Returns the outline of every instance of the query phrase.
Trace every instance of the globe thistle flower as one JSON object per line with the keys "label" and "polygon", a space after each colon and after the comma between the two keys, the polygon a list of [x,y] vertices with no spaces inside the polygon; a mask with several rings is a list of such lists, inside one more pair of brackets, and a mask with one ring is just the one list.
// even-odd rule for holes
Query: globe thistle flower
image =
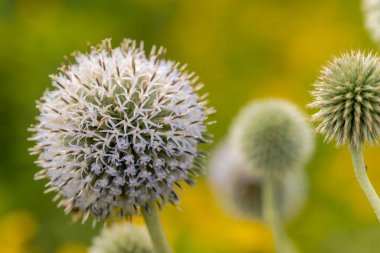
{"label": "globe thistle flower", "polygon": [[370,54],[366,55],[360,52],[351,52],[335,58],[323,68],[321,75],[314,85],[315,89],[312,93],[315,101],[309,105],[319,111],[313,115],[312,120],[318,123],[317,132],[325,135],[325,140],[328,141],[335,139],[338,146],[348,144],[357,147],[366,142],[371,143],[376,142],[380,131],[380,100],[378,99],[380,95],[380,73],[379,58],[375,55]]}
{"label": "globe thistle flower", "polygon": [[67,213],[75,213],[85,221],[91,215],[100,220],[113,216],[128,217],[138,214],[141,209],[149,211],[155,201],[160,206],[168,202],[175,203],[179,200],[175,187],[181,188],[181,181],[193,186],[195,178],[203,168],[202,161],[205,155],[198,147],[198,143],[207,143],[207,118],[214,110],[208,107],[204,96],[199,96],[196,92],[203,86],[195,75],[186,71],[186,65],[163,59],[165,49],[153,47],[148,56],[145,52],[142,43],[138,46],[134,40],[124,40],[119,47],[112,48],[110,40],[105,40],[99,45],[92,47],[89,53],[74,53],[74,63],[62,66],[58,74],[50,76],[54,89],[46,91],[41,99],[37,104],[40,114],[37,118],[38,123],[31,128],[36,145],[31,149],[31,153],[39,156],[36,164],[43,169],[36,175],[36,179],[48,178],[47,192],[52,191],[58,193],[55,198]]}
{"label": "globe thistle flower", "polygon": [[363,0],[362,5],[363,5],[363,9],[365,26],[367,29],[371,37],[376,43],[380,43],[380,1],[378,0]]}
{"label": "globe thistle flower", "polygon": [[[209,179],[214,191],[215,195],[223,207],[233,215],[246,219],[263,219],[263,205],[262,201],[263,187],[263,176],[255,171],[250,169],[248,165],[241,160],[236,152],[232,147],[229,142],[224,141],[217,148],[211,157],[211,161],[209,167]],[[280,185],[277,190],[277,204],[282,219],[289,220],[296,216],[305,204],[307,193],[307,182],[304,170],[294,170],[286,174],[279,183]]]}
{"label": "globe thistle flower", "polygon": [[286,176],[299,170],[303,167],[309,158],[313,149],[313,136],[305,116],[292,104],[284,100],[263,100],[252,103],[242,110],[233,124],[230,137],[233,147],[250,170],[261,175],[262,185],[262,207],[264,220],[268,223],[273,232],[278,252],[294,252],[293,246],[288,238],[282,221],[284,217],[281,210],[281,204],[282,198],[281,194],[284,190],[283,186]]}
{"label": "globe thistle flower", "polygon": [[111,227],[103,229],[100,235],[94,238],[92,245],[89,249],[89,253],[154,253],[153,246],[148,233],[144,228],[138,227],[128,223],[129,224],[116,224]]}
{"label": "globe thistle flower", "polygon": [[303,166],[310,156],[313,149],[313,135],[304,115],[294,106],[290,103],[283,100],[263,100],[252,103],[242,110],[234,122],[231,131],[231,137],[232,143],[244,161],[246,161],[252,169],[262,172],[267,172],[271,171],[277,174],[301,167]]}
{"label": "globe thistle flower", "polygon": [[312,116],[312,120],[318,124],[316,131],[325,135],[325,141],[331,141],[335,139],[337,146],[348,144],[350,149],[355,170],[358,181],[375,211],[380,222],[380,200],[367,175],[362,152],[362,145],[366,143],[377,143],[380,130],[380,61],[378,56],[373,54],[365,54],[359,51],[355,52],[353,51],[335,58],[322,69],[321,75],[314,85],[315,90],[311,93],[315,100],[308,106],[319,110]]}

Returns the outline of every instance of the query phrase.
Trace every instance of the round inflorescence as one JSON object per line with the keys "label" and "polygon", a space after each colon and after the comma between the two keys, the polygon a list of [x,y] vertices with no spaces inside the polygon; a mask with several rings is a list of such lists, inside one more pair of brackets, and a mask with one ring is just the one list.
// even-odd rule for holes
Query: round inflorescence
{"label": "round inflorescence", "polygon": [[154,253],[153,246],[148,233],[144,228],[138,227],[128,223],[126,224],[116,224],[109,228],[103,229],[100,235],[94,238],[92,245],[89,249],[89,253]]}
{"label": "round inflorescence", "polygon": [[364,15],[365,25],[372,38],[375,42],[380,43],[380,0],[363,0],[363,9]]}
{"label": "round inflorescence", "polygon": [[118,47],[113,49],[109,40],[104,40],[100,45],[91,48],[89,53],[74,55],[76,62],[60,68],[59,74],[51,76],[55,89],[46,92],[37,106],[40,112],[37,124],[30,129],[35,133],[31,139],[37,142],[30,153],[40,155],[36,163],[43,169],[36,175],[36,179],[49,178],[48,191],[58,192],[56,198],[60,200],[59,205],[64,207],[66,211],[75,213],[85,221],[89,215],[94,215],[98,220],[112,216],[128,217],[138,214],[140,208],[149,209],[149,203],[155,202],[160,205],[170,202],[175,203],[178,199],[174,186],[181,188],[180,183],[184,181],[193,186],[194,179],[203,168],[204,152],[198,149],[198,144],[208,142],[206,132],[208,115],[214,111],[208,107],[204,96],[198,96],[196,92],[202,87],[194,73],[189,73],[177,63],[163,59],[164,50],[153,47],[149,55],[145,54],[142,43],[137,47],[135,41],[126,40]]}
{"label": "round inflorescence", "polygon": [[251,169],[264,173],[274,173],[279,175],[283,172],[302,167],[309,158],[313,147],[313,135],[306,118],[301,111],[292,104],[283,100],[264,100],[251,103],[239,114],[233,125],[231,132],[231,139],[232,143],[244,161],[248,163]]}
{"label": "round inflorescence", "polygon": [[380,61],[377,56],[370,54],[366,55],[360,52],[351,52],[335,58],[323,69],[320,77],[314,85],[315,89],[312,93],[315,101],[309,105],[320,110],[312,116],[312,120],[318,123],[317,132],[324,134],[326,141],[336,140],[338,146],[344,144],[348,144],[357,147],[366,142],[371,143],[376,142],[380,131]]}
{"label": "round inflorescence", "polygon": [[[262,198],[263,175],[252,170],[239,157],[231,145],[227,142],[223,142],[213,153],[209,169],[209,178],[214,191],[215,195],[221,204],[231,214],[246,219],[263,219]],[[294,217],[302,208],[306,200],[307,192],[307,180],[304,170],[295,170],[288,173],[277,182],[277,205],[283,218],[288,220]]]}

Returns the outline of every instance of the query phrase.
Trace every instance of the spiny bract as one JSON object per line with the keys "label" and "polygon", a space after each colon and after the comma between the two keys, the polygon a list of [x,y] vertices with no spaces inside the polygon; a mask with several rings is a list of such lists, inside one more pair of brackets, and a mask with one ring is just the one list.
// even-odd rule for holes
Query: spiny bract
{"label": "spiny bract", "polygon": [[[209,169],[209,178],[214,191],[215,195],[223,207],[232,215],[246,219],[263,219],[262,200],[262,192],[263,176],[255,171],[250,169],[248,165],[241,160],[229,142],[224,141],[213,153]],[[288,220],[294,217],[301,209],[304,205],[307,195],[307,182],[304,170],[295,170],[288,173],[278,181],[277,205],[283,218]]]}
{"label": "spiny bract", "polygon": [[92,245],[89,250],[89,253],[154,253],[153,246],[150,239],[148,232],[143,228],[132,225],[133,224],[116,224],[109,228],[104,228],[99,236],[95,237],[93,241]]}
{"label": "spiny bract", "polygon": [[231,131],[231,141],[234,146],[244,161],[248,163],[251,168],[262,173],[272,172],[278,175],[291,169],[297,169],[303,166],[310,156],[313,149],[313,135],[306,118],[301,111],[292,104],[284,100],[262,100],[253,102],[241,111],[237,118],[234,122]]}
{"label": "spiny bract", "polygon": [[350,145],[357,147],[366,142],[372,143],[377,141],[380,130],[380,62],[378,56],[371,54],[366,55],[360,52],[351,52],[335,58],[327,66],[323,68],[321,75],[314,85],[316,89],[311,93],[315,100],[309,106],[320,110],[312,116],[312,120],[319,123],[316,131],[325,135],[325,141],[336,140],[338,146],[348,143]]}
{"label": "spiny bract", "polygon": [[100,45],[91,48],[89,53],[74,55],[75,63],[60,68],[60,74],[51,76],[55,89],[46,92],[37,106],[40,111],[37,125],[30,128],[35,134],[31,139],[37,142],[31,153],[40,155],[36,163],[43,169],[36,175],[36,179],[49,178],[48,191],[58,192],[56,199],[61,199],[59,206],[63,206],[67,212],[72,212],[86,220],[91,213],[99,220],[113,215],[126,216],[137,215],[140,207],[149,209],[149,203],[156,202],[160,205],[169,201],[175,203],[178,199],[174,186],[181,187],[180,182],[185,181],[192,186],[198,171],[202,171],[204,153],[197,148],[197,144],[207,142],[206,123],[208,116],[213,110],[206,107],[207,101],[195,93],[203,86],[193,73],[186,73],[185,66],[179,67],[178,63],[162,59],[165,50],[153,47],[149,55],[145,54],[142,42],[138,48],[135,41],[125,40],[120,47],[112,49],[110,40],[104,40]]}

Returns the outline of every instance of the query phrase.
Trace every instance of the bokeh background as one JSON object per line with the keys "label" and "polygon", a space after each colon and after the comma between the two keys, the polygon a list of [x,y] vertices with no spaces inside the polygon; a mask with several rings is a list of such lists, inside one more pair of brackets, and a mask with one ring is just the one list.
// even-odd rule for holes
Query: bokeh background
{"label": "bokeh background", "polygon": [[[241,107],[254,99],[269,97],[279,97],[291,100],[310,114],[304,106],[311,100],[309,92],[321,66],[335,54],[358,48],[369,51],[378,51],[364,28],[360,0],[133,0],[0,0],[0,253],[84,253],[93,236],[97,235],[101,226],[92,229],[91,224],[74,224],[52,201],[52,195],[43,195],[44,181],[33,182],[33,175],[38,169],[33,163],[34,157],[29,156],[27,150],[32,144],[25,139],[30,135],[26,130],[37,114],[35,102],[50,85],[49,74],[55,72],[65,56],[76,50],[86,51],[88,42],[95,44],[104,38],[111,37],[115,46],[125,37],[144,41],[148,48],[155,44],[168,47],[168,57],[189,64],[190,68],[198,73],[206,85],[205,90],[210,93],[210,102],[219,112],[213,117],[219,122],[210,129],[215,135],[215,145],[207,148],[211,150],[227,133],[231,120]],[[302,253],[373,253],[380,251],[380,226],[355,179],[349,155],[345,148],[336,149],[332,144],[323,144],[319,136],[315,155],[307,168],[310,184],[309,199],[302,213],[288,225],[289,234]],[[181,211],[171,207],[165,208],[162,218],[171,243],[177,253],[273,253],[271,233],[260,221],[241,221],[224,213],[216,202],[206,179],[201,178],[197,187],[182,192]],[[380,191],[380,148],[368,147],[365,152],[369,173],[374,184]]]}

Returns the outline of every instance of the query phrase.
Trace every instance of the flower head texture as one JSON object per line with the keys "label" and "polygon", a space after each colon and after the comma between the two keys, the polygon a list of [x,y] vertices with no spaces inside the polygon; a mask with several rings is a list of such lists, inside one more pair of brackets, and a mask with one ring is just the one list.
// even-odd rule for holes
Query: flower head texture
{"label": "flower head texture", "polygon": [[280,175],[284,172],[302,167],[309,158],[313,149],[313,133],[303,113],[291,103],[284,100],[264,100],[253,102],[241,111],[233,123],[231,131],[231,142],[238,153],[251,169],[265,173],[269,172]]}
{"label": "flower head texture", "polygon": [[344,144],[348,144],[357,147],[366,142],[371,143],[376,142],[379,135],[380,129],[380,61],[378,56],[370,54],[366,55],[360,52],[351,52],[335,58],[327,66],[323,68],[320,78],[314,83],[315,89],[312,93],[315,101],[309,105],[319,110],[313,115],[312,120],[318,123],[317,132],[325,135],[325,140],[328,141],[336,140],[337,146]]}
{"label": "flower head texture", "polygon": [[[227,141],[223,141],[212,155],[209,167],[209,179],[213,190],[216,197],[219,201],[222,207],[231,215],[244,219],[262,219],[263,215],[262,192],[263,176],[255,171],[250,169],[248,165],[241,160],[231,145]],[[307,197],[307,182],[306,175],[304,170],[295,170],[288,173],[278,182],[279,184],[277,196],[278,206],[282,215],[286,220],[290,220],[298,214],[304,205]]]}
{"label": "flower head texture", "polygon": [[365,25],[371,37],[374,41],[380,45],[380,0],[364,0],[362,1],[363,5],[363,8]]}
{"label": "flower head texture", "polygon": [[35,133],[31,139],[37,142],[31,150],[31,154],[39,154],[37,165],[43,168],[36,175],[36,179],[48,178],[47,191],[57,192],[56,199],[60,200],[59,205],[64,207],[67,213],[72,212],[85,220],[92,214],[98,220],[112,216],[127,217],[138,214],[140,208],[149,209],[149,203],[155,202],[160,205],[177,202],[178,198],[175,187],[181,187],[180,183],[184,181],[193,186],[195,177],[203,168],[204,152],[198,149],[198,144],[208,142],[206,130],[208,116],[214,110],[207,107],[203,96],[199,96],[196,92],[202,87],[194,73],[189,73],[177,63],[163,59],[164,50],[153,47],[148,56],[145,52],[141,43],[138,47],[135,41],[124,40],[120,47],[112,48],[110,40],[105,40],[99,45],[91,48],[89,53],[76,53],[74,63],[61,67],[59,74],[51,76],[54,89],[47,91],[37,105],[40,114],[37,118],[38,123],[30,129]]}
{"label": "flower head texture", "polygon": [[144,228],[135,226],[131,224],[127,223],[128,224],[116,224],[109,228],[104,228],[99,236],[95,237],[93,241],[92,245],[89,250],[89,253],[154,253],[153,246],[148,233]]}

